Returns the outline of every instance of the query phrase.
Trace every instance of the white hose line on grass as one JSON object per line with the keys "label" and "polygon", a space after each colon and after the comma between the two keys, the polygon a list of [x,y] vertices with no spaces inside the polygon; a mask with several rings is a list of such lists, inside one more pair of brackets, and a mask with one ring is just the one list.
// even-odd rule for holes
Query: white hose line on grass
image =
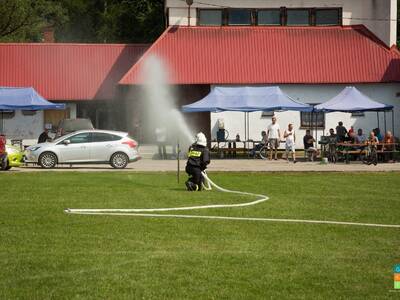
{"label": "white hose line on grass", "polygon": [[242,207],[254,205],[267,201],[269,197],[265,195],[251,193],[231,190],[226,189],[219,186],[213,182],[208,178],[207,174],[203,172],[202,174],[206,180],[207,185],[203,185],[206,190],[211,190],[211,186],[222,192],[232,193],[244,195],[248,195],[257,197],[257,200],[249,202],[234,204],[218,204],[210,205],[192,206],[186,207],[164,208],[144,208],[122,209],[67,209],[64,211],[68,213],[89,212],[105,212],[109,213],[114,212],[125,212],[123,213],[132,212],[154,212],[173,211],[192,210],[214,208],[221,208]]}
{"label": "white hose line on grass", "polygon": [[66,209],[64,213],[84,215],[108,215],[127,216],[142,217],[165,218],[180,218],[203,219],[225,220],[246,221],[278,222],[301,223],[323,224],[342,225],[373,227],[400,228],[400,225],[394,224],[377,224],[369,223],[347,222],[335,221],[313,220],[291,219],[269,218],[241,217],[232,217],[203,215],[186,215],[162,214],[140,213],[141,212],[156,212],[173,211],[192,210],[212,208],[223,208],[242,207],[254,205],[267,201],[269,197],[265,195],[231,190],[223,188],[219,186],[209,179],[206,173],[202,173],[204,178],[206,179],[206,185],[202,185],[205,190],[211,190],[211,186],[222,192],[232,193],[246,195],[255,196],[259,199],[255,200],[256,201],[234,204],[225,204],[209,205],[169,208],[150,208],[116,209]]}

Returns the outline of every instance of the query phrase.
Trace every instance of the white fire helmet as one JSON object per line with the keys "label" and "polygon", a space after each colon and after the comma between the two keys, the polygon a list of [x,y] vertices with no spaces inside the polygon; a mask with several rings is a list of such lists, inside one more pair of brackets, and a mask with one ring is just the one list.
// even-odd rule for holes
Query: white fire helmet
{"label": "white fire helmet", "polygon": [[207,140],[205,135],[201,132],[199,132],[196,136],[196,143],[199,145],[206,147],[207,145]]}

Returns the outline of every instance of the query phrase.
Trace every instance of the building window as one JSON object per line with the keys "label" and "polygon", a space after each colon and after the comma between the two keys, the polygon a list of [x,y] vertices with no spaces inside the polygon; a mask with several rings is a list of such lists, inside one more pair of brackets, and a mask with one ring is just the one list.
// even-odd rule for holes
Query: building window
{"label": "building window", "polygon": [[282,25],[293,26],[323,26],[342,25],[342,8],[290,8],[282,7],[280,8],[255,9],[243,8],[232,8],[216,9],[212,8],[208,9],[197,9],[197,15],[198,25],[203,26],[222,26],[226,25],[239,26],[253,25],[268,26],[278,26]]}
{"label": "building window", "polygon": [[287,9],[286,16],[286,24],[289,26],[309,26],[310,24],[310,14],[308,9]]}
{"label": "building window", "polygon": [[228,24],[231,25],[250,25],[252,24],[251,11],[250,9],[229,9],[228,12]]}
{"label": "building window", "polygon": [[318,26],[340,25],[341,25],[340,9],[316,9],[315,12],[315,25]]}
{"label": "building window", "polygon": [[300,114],[301,120],[301,128],[311,129],[312,128],[318,128],[322,129],[325,128],[325,113],[321,112],[316,113],[306,112],[301,112]]}
{"label": "building window", "polygon": [[4,110],[6,111],[1,111],[0,113],[0,117],[3,119],[12,119],[15,115],[15,111],[11,110]]}
{"label": "building window", "polygon": [[273,111],[263,111],[261,115],[262,118],[268,118],[274,116],[275,112]]}
{"label": "building window", "polygon": [[202,9],[200,10],[199,11],[199,25],[204,26],[221,26],[223,23],[223,12],[222,10]]}
{"label": "building window", "polygon": [[36,110],[22,110],[22,114],[26,116],[32,116],[36,114]]}
{"label": "building window", "polygon": [[365,113],[363,112],[352,112],[351,115],[351,117],[365,117]]}
{"label": "building window", "polygon": [[279,9],[271,9],[267,10],[259,10],[257,13],[257,24],[260,25],[281,25],[281,13]]}

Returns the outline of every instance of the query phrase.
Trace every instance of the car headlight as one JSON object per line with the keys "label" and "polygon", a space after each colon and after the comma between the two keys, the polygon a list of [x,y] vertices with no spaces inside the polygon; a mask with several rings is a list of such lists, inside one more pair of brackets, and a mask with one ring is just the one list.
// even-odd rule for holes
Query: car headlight
{"label": "car headlight", "polygon": [[28,148],[28,150],[32,151],[36,151],[41,148],[40,147],[40,146],[35,146],[31,148]]}

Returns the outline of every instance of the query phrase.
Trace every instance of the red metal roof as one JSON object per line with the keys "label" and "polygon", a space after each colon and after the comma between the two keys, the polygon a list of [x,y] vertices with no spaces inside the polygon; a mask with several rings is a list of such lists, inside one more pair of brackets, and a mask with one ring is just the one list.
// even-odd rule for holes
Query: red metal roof
{"label": "red metal roof", "polygon": [[115,88],[122,77],[134,64],[149,46],[145,45],[110,44],[65,44],[53,43],[49,44],[41,43],[9,43],[0,45],[0,86],[21,87],[34,87],[44,98],[52,100],[78,100],[109,99],[113,98]]}
{"label": "red metal roof", "polygon": [[306,84],[329,83],[364,83],[400,81],[400,55],[398,51],[389,49],[375,36],[362,25],[354,26],[310,27],[170,27],[163,34],[121,80],[120,84],[142,84],[142,70],[145,59],[151,55],[156,55],[162,58],[169,67],[170,83],[175,84],[233,84],[302,83]]}

